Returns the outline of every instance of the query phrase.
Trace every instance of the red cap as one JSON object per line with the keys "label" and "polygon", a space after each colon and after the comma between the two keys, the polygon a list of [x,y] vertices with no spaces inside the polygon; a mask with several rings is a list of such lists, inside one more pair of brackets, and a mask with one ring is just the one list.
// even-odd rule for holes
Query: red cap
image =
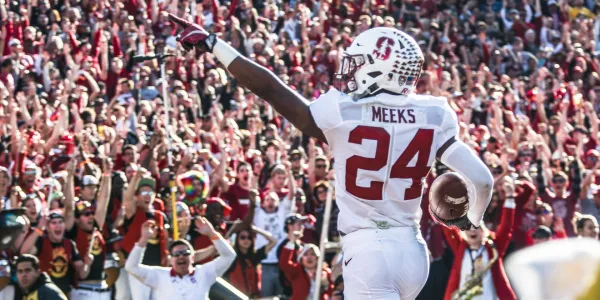
{"label": "red cap", "polygon": [[585,155],[587,157],[591,156],[600,157],[600,152],[594,149],[591,149],[587,151]]}

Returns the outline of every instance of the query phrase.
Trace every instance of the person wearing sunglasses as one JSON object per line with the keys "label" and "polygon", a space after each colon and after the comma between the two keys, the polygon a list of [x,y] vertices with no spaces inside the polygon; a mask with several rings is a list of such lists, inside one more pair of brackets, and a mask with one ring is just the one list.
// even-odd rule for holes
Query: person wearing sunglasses
{"label": "person wearing sunglasses", "polygon": [[[167,265],[168,260],[167,239],[167,231],[164,225],[167,221],[167,216],[161,211],[154,208],[156,183],[152,177],[146,177],[147,172],[144,168],[139,168],[129,184],[125,193],[123,201],[125,209],[125,219],[122,229],[125,234],[120,243],[120,257],[124,260],[133,249],[135,245],[135,241],[139,240],[142,233],[142,226],[146,221],[151,220],[155,223],[155,229],[152,231],[154,235],[149,240],[143,259],[144,265],[157,267]],[[126,290],[131,292],[131,299],[150,299],[156,292],[130,274],[127,276],[119,276],[116,289],[122,291]]]}
{"label": "person wearing sunglasses", "polygon": [[309,164],[308,174],[310,175],[309,183],[313,186],[317,182],[321,180],[325,180],[328,174],[329,168],[330,166],[329,161],[325,155],[319,155],[314,158],[311,164]]}
{"label": "person wearing sunglasses", "polygon": [[[571,181],[565,172],[558,172],[553,175],[550,185],[551,190],[543,187],[539,187],[539,196],[543,202],[550,204],[556,217],[557,218],[561,218],[564,224],[566,232],[569,237],[575,236],[575,233],[572,221],[578,202],[579,194],[581,190],[580,182],[576,176]],[[576,163],[576,160],[571,165],[572,169]],[[579,172],[570,172],[574,174]]]}
{"label": "person wearing sunglasses", "polygon": [[[105,278],[104,265],[106,257],[106,246],[101,230],[104,226],[106,218],[112,180],[110,173],[111,169],[107,160],[103,160],[104,170],[100,183],[94,175],[84,175],[82,181],[81,196],[79,200],[75,199],[74,184],[74,174],[77,162],[74,158],[67,165],[67,176],[65,190],[65,221],[66,237],[74,241],[79,252],[90,267],[89,274],[81,280],[71,293],[71,299],[83,299],[93,294],[98,299],[110,299],[111,291],[104,280]],[[88,255],[92,257],[91,261],[87,261]]]}
{"label": "person wearing sunglasses", "polygon": [[[270,233],[255,226],[242,228],[236,235],[234,247],[237,257],[225,274],[224,278],[235,287],[242,292],[250,297],[260,297],[260,292],[259,285],[260,275],[259,267],[260,261],[266,258],[268,252],[276,246],[277,240]],[[256,233],[268,240],[269,243],[257,249],[254,248]]]}
{"label": "person wearing sunglasses", "polygon": [[24,170],[22,174],[21,179],[20,186],[25,194],[30,195],[30,197],[37,197],[41,200],[45,199],[44,198],[41,192],[36,189],[36,183],[40,177],[41,172],[39,168],[38,168],[36,164],[29,160],[26,160],[23,162],[24,166]]}
{"label": "person wearing sunglasses", "polygon": [[[66,227],[66,236],[74,241],[79,252],[86,257],[90,254],[93,258],[91,262],[89,274],[78,283],[77,287],[73,289],[70,295],[71,299],[85,299],[92,296],[96,299],[109,300],[111,296],[111,289],[107,284],[105,279],[105,262],[107,254],[107,248],[101,230],[104,226],[106,218],[112,180],[110,174],[103,174],[101,180],[97,200],[94,205],[92,202],[84,200],[74,201],[73,180],[73,165],[68,171],[69,174],[67,178],[66,189],[67,196],[65,201]],[[118,273],[106,273],[111,278],[106,278],[113,283]],[[83,184],[85,185],[86,181],[86,177],[93,177],[96,184],[98,180],[94,177],[90,175],[84,176]],[[90,191],[90,197],[96,198],[96,188],[95,186],[93,196]]]}
{"label": "person wearing sunglasses", "polygon": [[559,239],[567,237],[562,220],[561,218],[556,218],[552,208],[549,204],[538,201],[536,204],[535,214],[536,212],[536,227],[528,231],[526,238],[525,245],[530,246],[535,244],[540,241],[536,241],[536,232],[539,233],[541,228],[545,230],[546,227],[549,231],[549,239]]}
{"label": "person wearing sunglasses", "polygon": [[[226,240],[219,234],[205,218],[200,217],[197,230],[202,234],[208,236],[219,253],[219,257],[203,265],[193,265],[194,250],[191,244],[185,240],[180,239],[171,243],[169,247],[169,267],[149,266],[143,263],[144,256],[151,239],[157,234],[158,226],[154,220],[146,220],[142,225],[140,238],[128,257],[125,267],[128,273],[147,286],[151,288],[157,299],[179,299],[183,300],[194,299],[208,299],[209,288],[215,283],[217,277],[222,276],[235,259],[236,253]],[[133,297],[133,299],[151,299]]]}
{"label": "person wearing sunglasses", "polygon": [[291,169],[295,176],[300,175],[305,175],[307,167],[305,164],[303,153],[299,149],[295,149],[291,151],[289,156],[289,160],[291,164]]}

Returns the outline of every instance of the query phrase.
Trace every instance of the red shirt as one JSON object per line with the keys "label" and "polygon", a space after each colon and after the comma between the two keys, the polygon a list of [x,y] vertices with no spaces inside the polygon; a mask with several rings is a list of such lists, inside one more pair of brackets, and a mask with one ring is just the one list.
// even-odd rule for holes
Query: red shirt
{"label": "red shirt", "polygon": [[556,218],[562,218],[566,232],[569,237],[573,237],[576,235],[573,226],[572,221],[573,217],[578,205],[578,195],[574,193],[568,193],[563,197],[559,198],[552,192],[547,189],[545,192],[540,193],[540,197],[542,201],[551,205]]}
{"label": "red shirt", "polygon": [[224,199],[232,209],[230,220],[233,221],[239,219],[243,219],[246,215],[248,211],[250,203],[249,196],[249,191],[241,186],[237,180],[229,189],[226,193],[222,195],[222,199]]}
{"label": "red shirt", "polygon": [[[534,228],[527,232],[526,239],[526,243],[525,241],[526,246],[530,246],[534,244],[534,240],[532,236],[536,229]],[[565,231],[563,230],[564,231],[559,231],[553,232],[553,234],[550,240],[561,239],[567,238]]]}
{"label": "red shirt", "polygon": [[[305,269],[300,263],[293,259],[294,251],[284,247],[281,254],[280,267],[283,272],[292,283],[293,289],[291,300],[303,300],[309,298],[309,294],[311,285],[311,279]],[[330,299],[334,288],[333,281],[331,277],[331,270],[325,267],[322,269],[322,278],[327,278],[327,284],[325,293],[321,294],[320,300]]]}
{"label": "red shirt", "polygon": [[515,200],[517,207],[515,213],[515,217],[513,227],[513,239],[517,245],[518,249],[526,245],[527,232],[536,227],[536,213],[532,210],[524,207],[525,206],[535,191],[535,186],[529,182],[523,181],[516,189],[516,195]]}

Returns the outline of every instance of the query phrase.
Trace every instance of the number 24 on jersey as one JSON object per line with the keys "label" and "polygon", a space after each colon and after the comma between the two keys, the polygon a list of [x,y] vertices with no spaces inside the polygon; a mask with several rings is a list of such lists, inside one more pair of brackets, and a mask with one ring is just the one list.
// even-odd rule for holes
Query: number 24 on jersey
{"label": "number 24 on jersey", "polygon": [[[363,157],[355,155],[347,159],[346,164],[346,169],[345,184],[347,192],[356,197],[366,200],[383,200],[383,195],[384,181],[372,181],[368,187],[362,187],[357,185],[358,170],[378,171],[386,166],[388,159],[390,146],[391,136],[384,128],[360,125],[350,132],[348,142],[355,144],[362,144],[363,140],[375,140],[377,145],[375,157],[371,158]],[[427,165],[429,159],[434,136],[434,129],[418,129],[415,135],[404,151],[393,164],[390,173],[390,178],[408,179],[412,179],[412,185],[405,190],[405,200],[409,200],[419,198],[422,193],[422,179],[427,176],[432,166]],[[409,167],[408,165],[415,155],[417,155],[417,160],[415,166]]]}

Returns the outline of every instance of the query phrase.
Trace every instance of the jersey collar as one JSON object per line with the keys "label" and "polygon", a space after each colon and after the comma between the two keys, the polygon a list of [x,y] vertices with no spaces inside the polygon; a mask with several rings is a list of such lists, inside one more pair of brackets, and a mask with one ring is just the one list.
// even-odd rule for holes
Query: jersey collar
{"label": "jersey collar", "polygon": [[[170,276],[173,277],[177,276],[178,277],[182,278],[184,276],[179,276],[172,267],[170,271]],[[189,277],[190,276],[193,276],[195,272],[195,268],[191,267],[188,272]]]}

